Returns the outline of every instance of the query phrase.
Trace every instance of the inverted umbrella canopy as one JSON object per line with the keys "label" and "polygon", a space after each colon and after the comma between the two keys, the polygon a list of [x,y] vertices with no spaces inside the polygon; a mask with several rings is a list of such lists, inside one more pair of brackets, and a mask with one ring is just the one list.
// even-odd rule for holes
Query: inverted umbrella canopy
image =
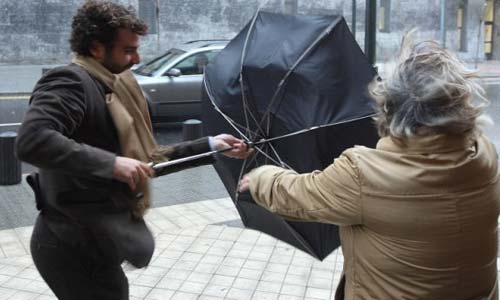
{"label": "inverted umbrella canopy", "polygon": [[244,161],[221,157],[215,167],[237,208],[244,224],[248,227],[262,231],[305,251],[319,259],[323,259],[340,245],[337,226],[330,224],[286,220],[257,205],[248,193],[238,194],[236,187],[241,176],[256,167],[265,164],[273,164],[292,169],[300,173],[323,169],[346,149],[355,145],[374,146],[378,138],[371,119],[374,113],[372,102],[367,95],[367,86],[376,74],[351,34],[344,19],[340,16],[295,16],[258,12],[245,28],[239,33],[205,70],[203,109],[204,132],[208,135],[229,132],[240,136],[255,146],[256,154]]}

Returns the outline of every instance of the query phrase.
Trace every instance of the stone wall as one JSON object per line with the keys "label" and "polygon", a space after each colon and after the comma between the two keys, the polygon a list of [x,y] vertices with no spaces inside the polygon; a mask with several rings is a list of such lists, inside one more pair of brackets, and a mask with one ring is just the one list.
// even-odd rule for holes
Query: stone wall
{"label": "stone wall", "polygon": [[[417,35],[418,39],[433,39],[441,42],[440,13],[440,1],[432,0],[401,0],[399,1],[392,1],[391,6],[390,24],[391,30],[389,33],[377,32],[377,58],[380,60],[389,60],[398,49],[403,33],[413,29],[417,29]],[[457,28],[457,23],[458,1],[452,1],[448,0],[446,3],[446,47],[456,52],[461,58],[469,61],[474,60],[477,54],[482,61],[483,57],[483,33],[479,23],[484,1],[480,0],[469,0],[465,18],[467,43],[465,49],[461,52],[459,42],[459,32]]]}
{"label": "stone wall", "polygon": [[[0,0],[0,64],[46,64],[67,62],[71,56],[68,41],[72,16],[84,0],[33,0],[29,1],[9,0]],[[181,42],[196,39],[231,39],[250,19],[260,5],[267,11],[282,12],[285,8],[285,0],[159,0],[159,34],[149,34],[142,40],[141,53],[144,59],[150,58]],[[377,32],[377,56],[379,60],[386,61],[393,57],[396,52],[403,33],[412,28],[418,28],[422,38],[440,39],[440,1],[434,0],[391,0],[390,26],[391,30],[387,33]],[[352,0],[297,0],[297,10],[299,14],[342,14],[350,26],[352,18]],[[464,58],[470,60],[475,57],[479,34],[480,58],[482,58],[482,36],[479,23],[483,0],[468,0],[467,19],[468,30],[466,51],[459,53]],[[456,28],[456,20],[457,0],[447,0],[447,45],[450,49],[458,51],[458,32]],[[356,20],[357,18],[356,37],[362,48],[364,43],[364,19],[365,13],[364,0],[357,0]],[[157,0],[121,0],[117,2],[137,8],[155,4]]]}

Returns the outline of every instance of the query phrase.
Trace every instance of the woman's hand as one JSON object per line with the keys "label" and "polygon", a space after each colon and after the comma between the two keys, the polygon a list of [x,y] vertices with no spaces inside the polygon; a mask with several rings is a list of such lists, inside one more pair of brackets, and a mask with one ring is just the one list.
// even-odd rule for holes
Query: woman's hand
{"label": "woman's hand", "polygon": [[249,190],[250,182],[250,177],[248,175],[244,175],[242,179],[240,181],[238,185],[238,190],[240,193],[245,192]]}

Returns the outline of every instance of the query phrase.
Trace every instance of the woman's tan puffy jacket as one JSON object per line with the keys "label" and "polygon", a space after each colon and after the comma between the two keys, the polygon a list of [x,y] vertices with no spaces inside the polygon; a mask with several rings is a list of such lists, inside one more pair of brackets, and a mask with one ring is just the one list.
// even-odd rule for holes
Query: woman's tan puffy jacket
{"label": "woman's tan puffy jacket", "polygon": [[345,300],[358,299],[426,299],[447,300],[498,299],[497,266],[497,235],[500,199],[500,187],[497,154],[493,145],[482,135],[476,138],[438,135],[430,137],[411,138],[405,145],[399,145],[388,138],[381,138],[375,149],[356,147],[347,150],[322,172],[302,174],[272,166],[259,167],[250,173],[250,191],[257,202],[278,214],[295,219],[313,220],[339,225],[345,262],[344,271],[346,277]]}

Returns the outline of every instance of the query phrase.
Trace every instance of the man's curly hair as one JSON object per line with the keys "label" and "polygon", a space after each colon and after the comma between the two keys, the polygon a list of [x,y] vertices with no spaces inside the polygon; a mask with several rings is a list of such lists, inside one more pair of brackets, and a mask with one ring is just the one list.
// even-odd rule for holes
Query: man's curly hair
{"label": "man's curly hair", "polygon": [[142,35],[146,34],[148,28],[146,24],[138,19],[133,8],[127,8],[121,5],[109,1],[89,0],[81,7],[77,11],[73,18],[72,27],[72,32],[70,40],[71,49],[78,54],[86,56],[90,56],[90,46],[92,41],[98,41],[105,45],[106,49],[111,49],[115,40],[119,29],[128,29],[137,34]]}

